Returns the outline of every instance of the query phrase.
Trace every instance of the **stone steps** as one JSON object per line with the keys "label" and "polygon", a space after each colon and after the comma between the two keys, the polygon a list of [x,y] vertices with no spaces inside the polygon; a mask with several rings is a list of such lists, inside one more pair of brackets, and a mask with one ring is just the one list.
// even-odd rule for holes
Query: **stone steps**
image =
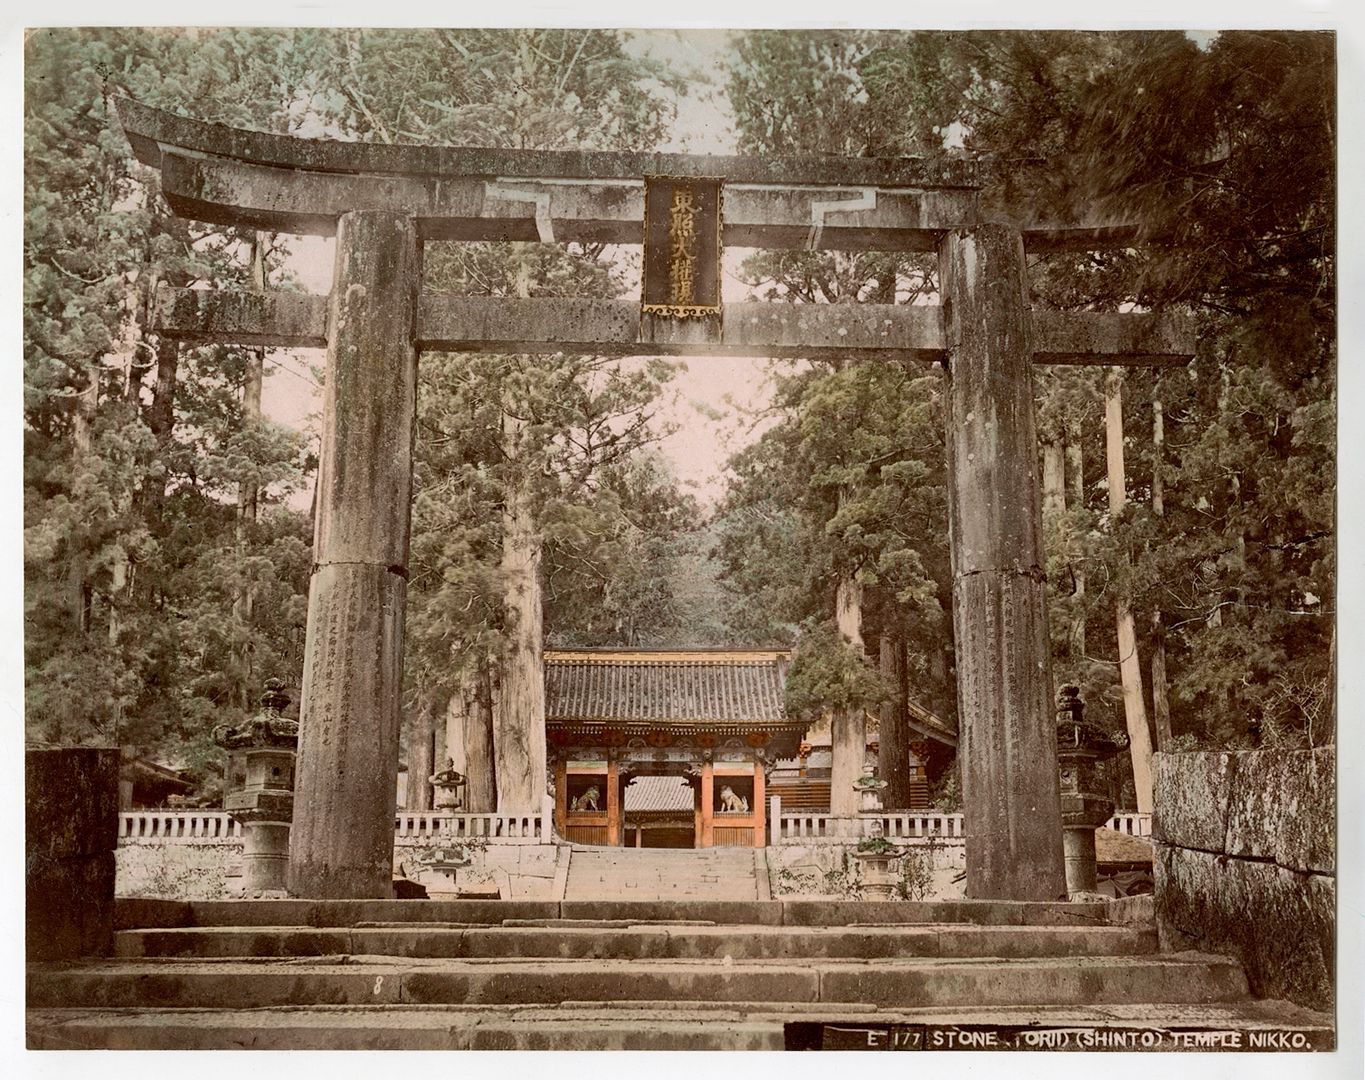
{"label": "stone steps", "polygon": [[912,1025],[927,1040],[941,1023],[995,1025],[968,1034],[984,1040],[1011,1023],[1036,1036],[1038,1027],[1127,1027],[1156,1040],[1152,1032],[1274,1031],[1302,1036],[1300,1048],[1328,1045],[1331,1019],[1250,999],[1245,973],[1232,959],[1196,953],[1160,953],[1148,906],[1139,900],[1102,903],[759,901],[278,901],[209,902],[119,901],[114,958],[30,964],[27,974],[29,1045],[34,1048],[491,1049],[804,1049],[828,1039],[882,1040],[895,1024]]}
{"label": "stone steps", "polygon": [[1202,953],[1158,955],[1033,957],[1016,959],[915,957],[887,959],[744,960],[618,959],[451,959],[342,956],[291,959],[127,960],[34,964],[28,969],[28,1002],[31,1008],[127,1007],[271,1008],[285,1006],[405,1004],[556,1004],[571,1000],[857,1002],[879,1006],[918,1007],[951,1002],[960,1006],[1238,1002],[1249,995],[1245,975],[1236,962]]}
{"label": "stone steps", "polygon": [[[935,1025],[944,1028],[999,1024],[1037,1032],[1099,1028],[1142,1032],[1168,1043],[1178,1033],[1188,1037],[1228,1031],[1273,1032],[1282,1049],[1329,1049],[1332,1044],[1331,1020],[1282,1002],[1251,1001],[1202,1005],[1006,1006],[978,1009],[949,1006],[880,1009],[856,1002],[784,1005],[765,1002],[692,1003],[603,1001],[537,1005],[506,1005],[306,1007],[243,1011],[239,1009],[34,1009],[27,1020],[29,1049],[127,1049],[396,1050],[400,1049],[565,1050],[777,1050],[803,1048],[803,1041],[818,1035],[817,1023],[844,1025],[856,1035],[884,1024]],[[1133,1049],[1114,1041],[1103,1049]],[[1128,1036],[1140,1048],[1141,1038]]]}
{"label": "stone steps", "polygon": [[751,848],[659,849],[606,848],[574,846],[571,852],[566,883],[565,900],[605,900],[617,898],[633,898],[657,900],[757,900],[758,894],[755,851]]}
{"label": "stone steps", "polygon": [[1157,934],[1151,927],[998,927],[961,924],[933,924],[854,928],[831,928],[640,923],[616,920],[546,920],[543,925],[345,927],[321,928],[285,927],[208,927],[119,931],[115,937],[115,955],[121,958],[224,958],[356,955],[427,958],[719,959],[934,957],[1032,957],[1145,955],[1157,952]]}

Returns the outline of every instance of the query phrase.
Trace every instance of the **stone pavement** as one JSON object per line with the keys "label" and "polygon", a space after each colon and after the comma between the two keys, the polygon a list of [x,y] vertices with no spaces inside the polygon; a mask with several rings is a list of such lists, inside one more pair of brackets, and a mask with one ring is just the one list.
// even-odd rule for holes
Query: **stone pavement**
{"label": "stone pavement", "polygon": [[[762,850],[745,847],[718,847],[703,849],[646,849],[573,846],[564,900],[610,899],[665,900],[759,900],[761,886],[766,886],[766,869]],[[755,866],[762,866],[764,880],[760,883]]]}

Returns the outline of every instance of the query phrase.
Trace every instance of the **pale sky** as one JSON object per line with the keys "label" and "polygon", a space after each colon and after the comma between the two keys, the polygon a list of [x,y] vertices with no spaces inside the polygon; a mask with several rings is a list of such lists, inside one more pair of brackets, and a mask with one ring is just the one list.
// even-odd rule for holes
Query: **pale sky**
{"label": "pale sky", "polygon": [[[681,362],[657,414],[659,425],[678,429],[658,444],[682,484],[708,504],[714,504],[725,488],[721,476],[726,458],[758,436],[748,412],[769,402],[771,387],[765,376],[766,361],[752,358],[693,357]],[[728,101],[723,92],[729,34],[725,31],[641,30],[628,47],[633,54],[654,56],[674,67],[691,67],[710,76],[710,86],[678,100],[678,120],[672,137],[661,150],[703,153],[734,153],[735,141]],[[273,421],[316,434],[316,418],[322,404],[311,368],[321,368],[324,362],[322,349],[274,350],[267,362],[268,374],[263,393],[263,410]],[[324,294],[330,291],[334,241],[316,237],[292,237],[287,240],[293,255],[288,265],[307,292]],[[723,294],[726,302],[741,302],[750,291],[736,278],[737,269],[748,251],[726,252]],[[295,495],[293,502],[306,508],[312,493],[309,488]]]}

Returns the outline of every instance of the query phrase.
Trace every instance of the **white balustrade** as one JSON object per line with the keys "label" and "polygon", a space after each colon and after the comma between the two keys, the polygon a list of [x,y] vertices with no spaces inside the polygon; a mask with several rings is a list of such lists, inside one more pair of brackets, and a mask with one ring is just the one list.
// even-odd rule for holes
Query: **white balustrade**
{"label": "white balustrade", "polygon": [[1124,834],[1139,837],[1150,837],[1152,832],[1152,815],[1148,813],[1121,813],[1115,815],[1107,822],[1105,827]]}
{"label": "white balustrade", "polygon": [[[880,821],[883,833],[889,840],[962,839],[965,835],[962,814],[934,812],[886,812],[844,817],[815,812],[794,812],[783,809],[779,796],[771,799],[769,842],[776,844],[844,842],[869,835],[872,821]],[[553,843],[552,810],[548,805],[537,814],[462,814],[443,811],[399,812],[395,818],[395,841],[407,847],[425,842],[481,840],[512,844]],[[242,841],[242,826],[223,810],[196,810],[188,811],[121,811],[118,836],[120,843],[156,842],[167,843]],[[1151,814],[1124,813],[1113,816],[1106,827],[1127,835],[1144,837],[1151,836]]]}
{"label": "white balustrade", "polygon": [[395,839],[398,844],[410,846],[425,841],[447,842],[481,840],[513,844],[552,843],[551,817],[543,808],[541,813],[517,815],[451,813],[447,811],[398,812],[395,823]]}
{"label": "white balustrade", "polygon": [[118,838],[120,842],[174,842],[241,841],[243,828],[225,810],[159,811],[122,811],[119,815]]}
{"label": "white balustrade", "polygon": [[797,844],[813,842],[837,843],[860,839],[871,834],[873,822],[880,821],[884,836],[891,840],[946,839],[958,840],[964,837],[963,815],[952,813],[911,811],[872,813],[848,817],[822,813],[783,811],[778,798],[773,797],[771,834],[773,844]]}
{"label": "white balustrade", "polygon": [[[444,811],[415,813],[399,812],[395,820],[396,843],[409,845],[430,841],[459,841],[477,839],[515,844],[553,843],[551,824],[553,811],[544,807],[541,813],[520,815],[478,814],[452,814]],[[242,842],[243,827],[224,810],[153,811],[124,811],[119,814],[118,839],[120,843],[187,843],[221,841]]]}

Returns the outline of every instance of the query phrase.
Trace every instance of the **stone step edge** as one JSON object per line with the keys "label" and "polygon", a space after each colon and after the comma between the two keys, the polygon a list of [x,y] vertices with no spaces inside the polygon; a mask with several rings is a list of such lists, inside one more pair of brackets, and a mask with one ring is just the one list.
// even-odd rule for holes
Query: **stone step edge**
{"label": "stone step edge", "polygon": [[1333,1028],[1333,1017],[1284,1000],[1254,999],[1197,1004],[1140,1003],[967,1006],[948,1005],[890,1006],[853,1001],[820,1002],[745,1000],[721,1001],[682,1001],[670,999],[583,999],[556,1003],[346,1004],[283,1005],[245,1008],[149,1006],[107,1006],[39,1007],[28,1010],[30,1018],[77,1019],[103,1017],[130,1019],[163,1016],[171,1018],[223,1017],[351,1016],[362,1015],[403,1017],[422,1014],[443,1018],[486,1015],[538,1019],[549,1014],[575,1023],[594,1013],[618,1013],[629,1019],[640,1013],[660,1012],[683,1018],[708,1017],[717,1013],[788,1018],[793,1015],[814,1015],[896,1022],[974,1023],[993,1020],[1016,1025],[1033,1016],[1055,1022],[1155,1023],[1157,1018],[1179,1013],[1183,1022],[1223,1023],[1232,1017],[1256,1024]]}
{"label": "stone step edge", "polygon": [[1045,924],[1020,926],[945,922],[941,923],[856,923],[843,926],[810,926],[802,924],[753,924],[723,923],[707,920],[524,920],[510,919],[499,922],[360,922],[346,926],[301,926],[293,924],[233,926],[220,924],[184,927],[150,927],[115,930],[114,938],[149,934],[197,936],[227,935],[344,934],[359,931],[381,931],[418,934],[446,934],[489,931],[512,931],[541,934],[560,932],[575,934],[592,930],[606,930],[709,933],[714,930],[714,936],[752,935],[793,937],[884,934],[891,937],[940,934],[978,934],[988,936],[1035,934],[1055,936],[1078,933],[1115,936],[1155,933],[1155,927],[1140,925],[1065,925]]}
{"label": "stone step edge", "polygon": [[735,960],[724,964],[705,958],[422,957],[396,957],[379,954],[332,954],[304,957],[142,957],[28,962],[27,975],[87,975],[103,978],[145,975],[250,975],[260,972],[285,971],[294,975],[359,974],[391,975],[475,971],[501,966],[517,971],[538,967],[570,974],[588,965],[599,972],[603,969],[643,972],[665,968],[682,969],[680,973],[821,973],[824,969],[884,971],[907,969],[1004,967],[1011,970],[1027,968],[1076,967],[1100,969],[1144,967],[1227,968],[1241,968],[1237,960],[1221,955],[1190,951],[1113,956],[965,957],[918,956],[861,958],[818,957],[804,963],[792,958]]}
{"label": "stone step edge", "polygon": [[1050,959],[1084,956],[1160,956],[1155,928],[1089,927],[1008,928],[947,925],[882,928],[877,930],[830,928],[695,926],[627,926],[606,932],[594,927],[553,928],[492,926],[468,928],[270,928],[240,929],[218,927],[116,931],[112,959],[294,961],[327,956],[391,957],[395,962],[447,958],[586,961],[596,958],[637,959],[718,959],[723,952],[738,961],[897,957],[1005,959],[1024,957]]}
{"label": "stone step edge", "polygon": [[[1265,1009],[1266,1002],[1229,1003],[1218,1006],[1105,1006],[1030,1006],[964,1010],[939,1007],[905,1010],[792,1003],[786,1008],[729,1002],[724,1009],[670,1008],[644,1002],[607,1002],[564,1005],[470,1006],[348,1006],[293,1007],[265,1010],[180,1009],[54,1009],[30,1011],[27,1024],[29,1049],[163,1048],[168,1049],[407,1049],[564,1049],[786,1049],[790,1028],[840,1024],[856,1031],[923,1024],[944,1027],[983,1025],[1047,1032],[1090,1028],[1188,1035],[1234,1031],[1279,1035],[1271,1050],[1333,1049],[1336,1037],[1330,1018],[1306,1015],[1294,1007]],[[1070,1049],[1128,1049],[1114,1045]],[[1058,1048],[1040,1039],[1040,1049]]]}
{"label": "stone step edge", "polygon": [[1148,925],[1154,922],[1150,903],[1149,896],[1104,902],[1032,902],[987,900],[874,902],[776,899],[722,900],[689,899],[625,900],[618,898],[537,901],[419,900],[295,900],[175,901],[123,897],[115,900],[116,929],[183,927],[197,925],[249,926],[268,916],[271,925],[347,926],[362,922],[488,922],[510,917],[545,919],[568,918],[607,918],[640,921],[676,905],[676,916],[741,925],[911,925],[922,922],[948,922],[975,925]]}

